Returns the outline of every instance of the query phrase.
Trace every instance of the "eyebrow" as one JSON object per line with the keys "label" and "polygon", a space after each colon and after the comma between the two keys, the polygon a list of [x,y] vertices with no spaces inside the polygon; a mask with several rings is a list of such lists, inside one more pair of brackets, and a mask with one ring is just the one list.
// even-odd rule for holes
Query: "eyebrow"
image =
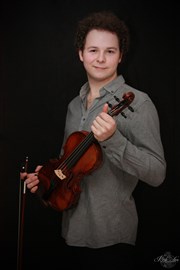
{"label": "eyebrow", "polygon": [[[100,47],[94,46],[90,46],[86,48],[89,49],[95,49]],[[104,49],[109,49],[118,50],[118,48],[116,47],[108,47]]]}

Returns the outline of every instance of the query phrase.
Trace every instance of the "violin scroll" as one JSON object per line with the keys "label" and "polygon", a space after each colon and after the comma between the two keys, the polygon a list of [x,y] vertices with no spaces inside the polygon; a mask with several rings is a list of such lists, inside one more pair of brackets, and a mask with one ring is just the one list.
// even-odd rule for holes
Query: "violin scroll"
{"label": "violin scroll", "polygon": [[115,116],[119,114],[120,112],[124,117],[124,114],[122,112],[126,107],[131,111],[133,112],[134,111],[132,107],[130,105],[134,99],[135,96],[133,92],[128,92],[123,95],[122,100],[119,100],[116,96],[114,97],[118,102],[115,106],[114,105],[111,109],[108,114],[111,116]]}

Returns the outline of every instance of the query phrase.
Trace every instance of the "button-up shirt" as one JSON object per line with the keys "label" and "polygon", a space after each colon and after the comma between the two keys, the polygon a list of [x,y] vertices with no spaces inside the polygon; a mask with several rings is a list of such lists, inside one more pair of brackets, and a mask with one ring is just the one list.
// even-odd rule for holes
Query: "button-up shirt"
{"label": "button-up shirt", "polygon": [[[108,139],[99,143],[102,150],[102,164],[95,170],[89,174],[84,176],[81,182],[81,190],[80,197],[76,206],[70,209],[63,211],[62,226],[62,235],[65,239],[68,245],[77,246],[84,246],[92,248],[98,248],[108,246],[119,243],[126,243],[135,245],[137,234],[138,222],[138,218],[135,201],[132,194],[139,180],[144,182],[152,186],[158,186],[164,181],[166,172],[166,163],[160,133],[160,128],[158,114],[153,102],[147,94],[132,87],[126,84],[122,75],[119,75],[116,79],[100,89],[100,96],[95,99],[90,108],[86,109],[86,100],[89,90],[89,86],[88,82],[84,84],[80,90],[80,94],[70,102],[67,113],[63,146],[67,139],[73,132],[84,130],[90,132],[92,123],[95,118],[102,110],[103,105],[108,102],[114,106],[117,102],[114,97],[115,96],[121,100],[124,94],[128,92],[133,92],[135,97],[131,105],[133,112],[126,107],[124,111],[126,118],[119,114],[115,117],[117,124],[117,129],[113,135]],[[63,155],[63,147],[60,154]]]}

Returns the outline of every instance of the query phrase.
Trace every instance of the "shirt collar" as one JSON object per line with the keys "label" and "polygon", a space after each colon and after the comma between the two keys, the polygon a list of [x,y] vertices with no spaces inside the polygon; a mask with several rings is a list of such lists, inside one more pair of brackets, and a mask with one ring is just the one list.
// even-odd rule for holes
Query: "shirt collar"
{"label": "shirt collar", "polygon": [[[101,96],[105,95],[106,91],[112,94],[113,95],[121,85],[125,83],[125,81],[122,75],[118,75],[120,76],[116,76],[118,77],[106,85],[101,89],[100,88],[100,92]],[[89,83],[87,82],[81,87],[80,92],[80,99],[81,97],[82,101],[84,101],[86,97],[88,92],[89,92]]]}

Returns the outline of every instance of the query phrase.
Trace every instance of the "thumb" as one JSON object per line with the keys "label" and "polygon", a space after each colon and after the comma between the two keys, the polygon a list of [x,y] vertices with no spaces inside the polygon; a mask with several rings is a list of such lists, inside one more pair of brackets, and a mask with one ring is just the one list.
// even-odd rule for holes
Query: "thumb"
{"label": "thumb", "polygon": [[107,113],[108,111],[108,104],[106,104],[108,103],[104,104],[102,112],[103,112]]}
{"label": "thumb", "polygon": [[40,172],[39,171],[43,166],[42,165],[38,165],[35,170],[36,173]]}

